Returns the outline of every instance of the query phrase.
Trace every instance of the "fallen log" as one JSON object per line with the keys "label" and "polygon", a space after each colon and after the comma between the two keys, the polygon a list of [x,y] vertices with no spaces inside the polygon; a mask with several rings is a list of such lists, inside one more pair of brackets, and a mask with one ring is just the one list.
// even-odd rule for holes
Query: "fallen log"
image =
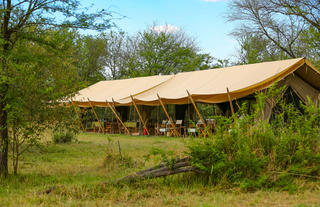
{"label": "fallen log", "polygon": [[[177,159],[171,164],[167,163],[162,163],[153,167],[143,170],[140,171],[122,178],[114,182],[104,182],[99,185],[112,184],[119,184],[125,182],[132,182],[140,180],[149,179],[168,176],[171,175],[182,173],[191,172],[199,172],[199,169],[191,165],[190,158],[186,157],[187,158]],[[38,193],[39,195],[44,194],[49,194],[54,190],[56,189],[56,186],[53,186],[44,191]]]}
{"label": "fallen log", "polygon": [[190,158],[186,157],[188,158],[179,159],[175,160],[171,166],[167,163],[162,163],[159,165],[155,166],[151,168],[140,171],[133,174],[120,179],[116,181],[116,183],[127,182],[131,182],[139,180],[155,178],[167,176],[182,173],[188,172],[195,171],[198,169],[190,164]]}

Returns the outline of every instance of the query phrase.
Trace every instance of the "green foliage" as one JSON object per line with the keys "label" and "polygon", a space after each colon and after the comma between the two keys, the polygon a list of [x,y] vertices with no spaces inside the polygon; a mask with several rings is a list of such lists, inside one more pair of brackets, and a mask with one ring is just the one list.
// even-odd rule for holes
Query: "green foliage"
{"label": "green foliage", "polygon": [[76,48],[74,54],[77,60],[76,64],[80,81],[84,82],[86,86],[91,85],[97,82],[105,79],[104,75],[105,67],[105,63],[103,59],[107,54],[106,49],[106,40],[101,36],[96,37],[88,36],[83,36],[78,35],[76,41]]}
{"label": "green foliage", "polygon": [[53,135],[52,139],[55,144],[62,143],[69,143],[73,141],[74,140],[76,140],[75,134],[69,131],[64,131],[66,132],[61,131],[59,132],[55,132]]}
{"label": "green foliage", "polygon": [[166,164],[167,165],[171,168],[173,168],[173,167],[176,162],[177,158],[176,154],[172,151],[166,151],[162,149],[153,147],[150,151],[150,154],[148,154],[147,159],[149,159],[151,155],[152,156],[153,156],[159,159],[160,159],[161,162]]}
{"label": "green foliage", "polygon": [[201,53],[194,40],[182,31],[171,32],[165,31],[158,31],[154,30],[155,26],[133,35],[129,36],[123,33],[111,33],[104,37],[105,41],[107,54],[103,57],[107,70],[107,76],[113,79],[132,77],[147,76],[163,74],[174,74],[179,72],[188,71],[201,70],[210,68],[212,63],[212,57],[208,54]]}
{"label": "green foliage", "polygon": [[40,134],[47,128],[53,128],[67,119],[72,113],[70,109],[62,109],[61,100],[66,99],[72,95],[80,86],[75,62],[79,62],[74,56],[74,32],[78,29],[88,29],[102,31],[112,26],[110,13],[102,9],[90,14],[87,8],[83,8],[78,0],[65,1],[61,0],[53,1],[46,0],[40,1],[18,1],[4,0],[0,5],[0,55],[0,143],[0,175],[8,175],[8,153],[9,144],[13,145],[12,150],[15,161],[14,168],[16,173],[18,158],[27,148],[21,149],[21,147],[35,144],[41,138]]}
{"label": "green foliage", "polygon": [[[307,105],[301,105],[304,109],[302,113],[290,104],[287,105],[280,101],[280,113],[276,115],[274,119],[268,122],[261,119],[261,113],[264,105],[262,104],[269,95],[277,96],[282,91],[279,89],[275,89],[266,95],[264,94],[258,94],[255,113],[249,114],[245,113],[246,109],[245,103],[237,115],[239,118],[232,117],[228,118],[219,116],[214,117],[216,122],[216,130],[214,136],[206,139],[194,139],[188,143],[189,154],[192,158],[192,164],[202,170],[212,183],[217,185],[238,186],[245,190],[253,190],[261,188],[268,188],[273,187],[285,189],[291,191],[295,189],[294,182],[294,178],[301,177],[307,179],[320,178],[320,108],[315,106],[311,103]],[[282,119],[286,116],[286,120]]]}
{"label": "green foliage", "polygon": [[272,61],[286,59],[290,58],[291,57],[284,54],[284,53],[272,44],[272,41],[264,37],[263,35],[246,31],[241,31],[239,32],[234,32],[233,35],[238,41],[240,46],[239,57],[240,64],[247,64],[258,63],[268,61]]}

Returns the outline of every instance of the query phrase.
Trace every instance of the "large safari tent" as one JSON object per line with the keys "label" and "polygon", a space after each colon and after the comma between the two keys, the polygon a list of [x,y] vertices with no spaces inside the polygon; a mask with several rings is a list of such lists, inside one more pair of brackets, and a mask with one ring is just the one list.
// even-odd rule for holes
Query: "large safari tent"
{"label": "large safari tent", "polygon": [[[204,131],[200,128],[214,128],[214,120],[201,114],[198,105],[203,104],[213,108],[213,114],[219,109],[219,113],[224,115],[229,116],[237,110],[237,101],[246,100],[250,102],[255,102],[254,93],[261,91],[267,91],[276,81],[278,86],[287,86],[283,96],[287,96],[288,101],[308,103],[310,99],[313,104],[319,105],[320,93],[320,72],[305,58],[293,59],[228,67],[224,68],[178,73],[174,75],[163,75],[117,80],[102,81],[81,90],[71,99],[72,104],[79,107],[78,114],[81,121],[82,130],[90,130],[108,133],[147,134],[185,135],[189,132],[194,133],[200,129],[199,135]],[[274,99],[270,97],[266,101],[262,119],[269,120],[276,104]],[[91,120],[85,120],[85,115],[90,109],[93,115]],[[100,109],[111,111],[107,117],[105,113],[97,113]]]}

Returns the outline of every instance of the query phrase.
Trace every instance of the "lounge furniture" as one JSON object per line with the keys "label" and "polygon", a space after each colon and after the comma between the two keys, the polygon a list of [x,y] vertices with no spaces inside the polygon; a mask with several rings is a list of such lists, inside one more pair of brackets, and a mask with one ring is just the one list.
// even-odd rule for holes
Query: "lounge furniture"
{"label": "lounge furniture", "polygon": [[206,130],[204,123],[203,124],[201,120],[199,120],[196,125],[199,131],[199,136],[204,136],[205,137],[207,135]]}
{"label": "lounge furniture", "polygon": [[154,132],[156,136],[157,136],[161,135],[160,130],[160,125],[161,124],[157,123],[156,124],[154,127]]}
{"label": "lounge furniture", "polygon": [[94,132],[100,132],[101,130],[101,129],[100,125],[98,121],[94,121],[96,122],[92,122],[92,127]]}
{"label": "lounge furniture", "polygon": [[139,132],[138,125],[138,123],[136,122],[128,121],[124,123],[128,130],[129,130],[130,134],[134,133],[134,134]]}
{"label": "lounge furniture", "polygon": [[[186,133],[186,127],[182,125],[183,121],[184,120],[177,120],[175,124],[175,127],[179,134],[180,135],[182,135],[182,133],[185,137]],[[183,130],[183,134],[182,132]]]}
{"label": "lounge furniture", "polygon": [[190,123],[188,128],[187,131],[189,134],[190,135],[194,135],[195,137],[198,131],[197,127],[192,123]]}
{"label": "lounge furniture", "polygon": [[166,134],[168,131],[167,125],[167,121],[165,120],[163,120],[160,126],[159,131],[160,135],[163,135],[161,134],[165,135],[166,135]]}
{"label": "lounge furniture", "polygon": [[109,134],[112,133],[112,122],[104,122],[104,125],[105,133]]}
{"label": "lounge furniture", "polygon": [[214,132],[215,124],[215,120],[211,118],[212,119],[208,119],[206,120],[208,128],[212,134]]}

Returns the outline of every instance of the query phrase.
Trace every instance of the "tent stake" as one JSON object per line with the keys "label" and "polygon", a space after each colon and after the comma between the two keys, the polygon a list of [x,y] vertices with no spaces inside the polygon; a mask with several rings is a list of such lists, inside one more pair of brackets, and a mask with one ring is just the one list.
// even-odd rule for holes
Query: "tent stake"
{"label": "tent stake", "polygon": [[207,126],[204,120],[197,107],[191,95],[188,90],[186,90],[188,94],[188,96],[194,107],[199,117],[205,128],[206,133],[207,131]]}
{"label": "tent stake", "polygon": [[231,98],[230,93],[228,87],[225,89],[227,89],[227,93],[230,105],[232,113],[233,116],[235,112],[234,111],[234,110]]}
{"label": "tent stake", "polygon": [[88,97],[88,101],[92,109],[99,124],[100,128],[103,134],[104,130],[104,128],[101,123],[99,118],[95,110],[94,109],[93,105],[92,105],[90,100],[89,99]]}
{"label": "tent stake", "polygon": [[84,127],[80,116],[79,113],[75,107],[75,111],[77,115],[79,123],[80,123],[80,127],[81,127],[84,132],[85,130],[85,128]]}
{"label": "tent stake", "polygon": [[137,106],[134,100],[132,94],[131,96],[132,102],[135,108],[142,123],[144,127],[144,129],[146,129],[148,135],[150,136],[150,134],[147,128],[146,124],[143,119]]}
{"label": "tent stake", "polygon": [[108,101],[106,101],[106,102],[108,106],[112,111],[121,124],[125,129],[128,134],[129,135],[130,135],[130,131],[128,129],[122,121],[120,117],[118,115],[115,108],[114,109]]}
{"label": "tent stake", "polygon": [[159,95],[160,94],[157,94],[159,101],[167,117],[171,124],[171,125],[174,130],[176,136],[180,136],[180,135],[177,131],[174,124],[167,111]]}

